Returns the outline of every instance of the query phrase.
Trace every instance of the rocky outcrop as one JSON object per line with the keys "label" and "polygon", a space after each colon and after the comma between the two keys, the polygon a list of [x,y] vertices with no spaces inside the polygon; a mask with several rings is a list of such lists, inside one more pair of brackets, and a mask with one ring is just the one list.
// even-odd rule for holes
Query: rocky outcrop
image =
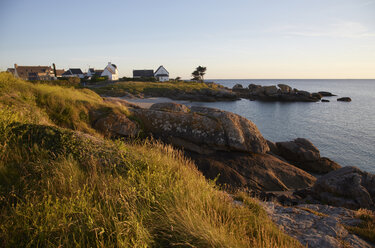
{"label": "rocky outcrop", "polygon": [[340,97],[342,98],[338,98],[337,101],[351,102],[351,98],[349,97]]}
{"label": "rocky outcrop", "polygon": [[[162,108],[156,106],[149,109],[136,109],[132,110],[133,115],[141,121],[145,132],[150,133],[154,136],[174,145],[182,147],[186,149],[205,154],[216,150],[249,152],[254,153],[266,153],[269,149],[268,145],[256,126],[250,121],[236,114],[216,109],[201,107],[192,107],[189,112],[184,111],[174,112],[166,110],[170,104],[170,108],[177,109],[176,104],[165,103]],[[185,109],[181,105],[179,109]]]}
{"label": "rocky outcrop", "polygon": [[[101,110],[90,111],[90,117],[93,128],[104,134],[109,136],[120,137],[136,137],[140,131],[139,125],[136,122],[132,121],[123,113],[114,112],[106,109]],[[126,104],[121,102],[117,102],[120,104]]]}
{"label": "rocky outcrop", "polygon": [[281,191],[304,188],[312,186],[316,179],[312,176],[304,171],[269,154],[249,154],[237,152],[218,152],[208,155],[204,155],[192,152],[186,152],[186,155],[194,161],[200,171],[209,179],[217,179],[217,183],[235,188],[248,188],[255,192],[268,191]]}
{"label": "rocky outcrop", "polygon": [[295,89],[285,84],[281,84],[269,86],[263,86],[254,84],[250,84],[247,89],[242,87],[242,85],[235,85],[232,89],[233,92],[237,93],[238,97],[245,98],[252,100],[273,101],[280,101],[303,102],[316,102],[320,100],[324,96],[335,96],[329,92],[321,91],[317,93],[311,93],[306,91]]}
{"label": "rocky outcrop", "polygon": [[341,168],[341,166],[333,161],[329,159],[324,157],[320,157],[320,152],[309,140],[301,138],[294,139],[296,140],[285,142],[276,142],[277,151],[273,147],[274,153],[284,158],[291,163],[304,170],[309,172],[321,174],[327,173],[334,170]]}
{"label": "rocky outcrop", "polygon": [[331,93],[332,92],[323,91],[319,91],[318,93],[322,96],[326,97],[331,96],[337,96]]}
{"label": "rocky outcrop", "polygon": [[349,233],[344,226],[355,226],[362,222],[361,220],[356,218],[355,212],[344,208],[333,207],[324,205],[306,204],[293,207],[285,207],[273,202],[260,202],[272,220],[286,233],[300,241],[302,245],[311,248],[334,248],[341,247],[364,248],[374,247],[356,235]]}
{"label": "rocky outcrop", "polygon": [[338,170],[333,171],[323,176],[317,180],[312,189],[315,197],[321,201],[334,206],[339,206],[354,209],[362,208],[375,209],[375,175],[362,171],[355,167],[344,167]]}
{"label": "rocky outcrop", "polygon": [[181,104],[173,103],[154,103],[150,108],[150,110],[168,111],[173,112],[179,112],[186,113],[190,112],[190,109],[186,106]]}
{"label": "rocky outcrop", "polygon": [[321,102],[330,102],[330,101],[326,99],[322,99]]}

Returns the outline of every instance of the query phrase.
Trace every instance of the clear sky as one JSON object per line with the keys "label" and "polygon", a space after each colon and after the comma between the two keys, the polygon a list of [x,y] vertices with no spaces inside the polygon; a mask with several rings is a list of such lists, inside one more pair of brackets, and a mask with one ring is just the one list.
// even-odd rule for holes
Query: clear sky
{"label": "clear sky", "polygon": [[226,78],[375,78],[375,0],[223,0],[111,0],[105,1],[87,0],[0,0],[0,70],[4,70],[16,63],[20,65],[50,65],[54,63],[60,68],[79,67],[86,71],[89,66],[101,69],[110,61],[118,66],[121,76],[131,76],[133,69],[155,69],[160,65],[164,65],[173,77],[189,78],[194,68],[199,65],[207,67],[207,78],[215,79]]}

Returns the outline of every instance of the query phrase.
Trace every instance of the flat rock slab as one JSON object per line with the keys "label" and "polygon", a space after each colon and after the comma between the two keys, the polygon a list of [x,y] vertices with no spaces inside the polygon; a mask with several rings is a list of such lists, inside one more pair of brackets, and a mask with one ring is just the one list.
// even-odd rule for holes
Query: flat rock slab
{"label": "flat rock slab", "polygon": [[356,235],[350,233],[345,229],[344,225],[358,225],[362,220],[356,219],[354,211],[343,208],[316,204],[305,204],[294,207],[285,207],[273,202],[260,202],[268,214],[275,223],[289,235],[300,241],[302,245],[307,246],[310,248],[333,248],[342,247],[365,248],[375,247],[373,245],[365,241]]}

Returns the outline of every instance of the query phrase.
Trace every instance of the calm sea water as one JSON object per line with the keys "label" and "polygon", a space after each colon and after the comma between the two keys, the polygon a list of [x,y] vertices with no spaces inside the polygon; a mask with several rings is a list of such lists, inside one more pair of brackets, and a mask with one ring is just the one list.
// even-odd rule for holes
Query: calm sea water
{"label": "calm sea water", "polygon": [[307,138],[321,151],[321,155],[328,157],[344,166],[354,165],[368,172],[375,173],[375,80],[210,80],[231,88],[238,83],[246,87],[251,83],[266,85],[274,85],[280,83],[287,84],[294,88],[311,92],[324,91],[329,91],[341,97],[350,96],[353,102],[336,102],[337,97],[325,97],[331,101],[327,103],[295,103],[269,102],[251,101],[244,99],[232,102],[216,102],[212,103],[194,102],[181,102],[188,105],[213,107],[236,113],[247,118],[255,123],[265,138],[274,141],[288,141],[300,137]]}

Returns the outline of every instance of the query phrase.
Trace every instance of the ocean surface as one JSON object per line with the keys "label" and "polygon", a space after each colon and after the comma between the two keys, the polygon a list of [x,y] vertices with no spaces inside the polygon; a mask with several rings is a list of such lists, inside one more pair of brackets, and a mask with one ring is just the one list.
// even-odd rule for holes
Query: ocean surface
{"label": "ocean surface", "polygon": [[[288,141],[300,137],[309,139],[320,151],[322,156],[330,158],[343,166],[356,166],[368,172],[375,173],[375,80],[257,80],[250,80],[210,80],[230,88],[238,83],[246,87],[251,83],[263,85],[273,85],[282,83],[298,89],[313,92],[328,91],[339,96],[336,97],[324,97],[331,102],[306,103],[294,102],[287,103],[283,102],[268,102],[252,101],[244,99],[232,102],[216,102],[212,103],[179,101],[187,105],[211,107],[233,112],[245,117],[255,123],[264,137],[272,141]],[[350,97],[353,102],[337,102],[337,97]]]}

